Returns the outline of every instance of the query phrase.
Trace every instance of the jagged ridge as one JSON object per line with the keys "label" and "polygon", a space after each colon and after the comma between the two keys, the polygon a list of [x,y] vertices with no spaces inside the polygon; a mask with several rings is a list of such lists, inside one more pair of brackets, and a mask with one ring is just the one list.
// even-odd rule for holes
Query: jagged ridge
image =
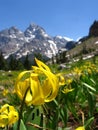
{"label": "jagged ridge", "polygon": [[42,56],[49,58],[53,57],[52,56],[52,55],[56,55],[57,52],[58,54],[58,50],[62,48],[65,48],[69,40],[72,41],[72,40],[67,38],[65,37],[57,36],[53,37],[47,34],[45,30],[41,27],[38,25],[34,24],[30,24],[28,28],[23,32],[18,29],[18,28],[13,26],[8,29],[7,29],[0,31],[0,49],[3,53],[4,57],[7,58],[12,54],[13,55],[17,58],[21,58],[27,55],[28,54],[33,56],[34,53],[38,53],[42,54]]}

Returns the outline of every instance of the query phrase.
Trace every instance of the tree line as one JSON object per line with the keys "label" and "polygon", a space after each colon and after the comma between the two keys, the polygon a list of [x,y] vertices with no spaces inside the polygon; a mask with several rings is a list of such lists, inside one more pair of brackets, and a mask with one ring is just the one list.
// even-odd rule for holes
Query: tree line
{"label": "tree line", "polygon": [[5,59],[2,52],[0,52],[0,70],[19,70],[28,69],[26,70],[30,69],[31,65],[30,67],[31,64],[28,58],[28,55],[26,56],[23,62],[19,59],[16,59],[12,54],[9,59]]}
{"label": "tree line", "polygon": [[[9,55],[11,56],[7,59],[5,59],[2,52],[0,52],[0,70],[6,70],[4,71],[11,70],[21,70],[26,69],[27,70],[31,69],[31,66],[35,64],[34,59],[32,61],[34,62],[31,63],[31,60],[30,62],[29,57],[27,53],[26,57],[23,58],[23,60],[17,59],[12,55]],[[42,58],[41,54],[34,54],[35,57],[41,60],[42,60]]]}

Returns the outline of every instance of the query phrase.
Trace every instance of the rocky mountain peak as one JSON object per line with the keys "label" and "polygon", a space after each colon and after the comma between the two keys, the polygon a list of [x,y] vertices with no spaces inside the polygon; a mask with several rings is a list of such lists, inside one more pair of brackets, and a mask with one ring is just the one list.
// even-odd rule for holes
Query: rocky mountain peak
{"label": "rocky mountain peak", "polygon": [[0,31],[0,35],[1,34],[5,36],[12,35],[13,34],[18,35],[16,34],[24,33],[17,28],[18,27],[13,26],[7,29],[3,29],[5,30]]}
{"label": "rocky mountain peak", "polygon": [[32,23],[32,24],[29,25],[29,26],[24,33],[25,33],[26,36],[29,36],[26,34],[32,34],[36,35],[36,34],[44,32],[45,34],[45,30],[41,27],[38,25]]}
{"label": "rocky mountain peak", "polygon": [[53,37],[48,35],[44,29],[40,26],[33,23],[31,24],[30,24],[24,32],[20,31],[17,27],[13,26],[8,29],[7,29],[0,31],[0,49],[3,53],[5,57],[6,58],[7,58],[11,55],[13,55],[17,58],[21,58],[26,56],[28,53],[33,58],[35,53],[39,53],[44,57],[51,58],[52,56],[57,54],[59,49],[64,48],[65,48],[67,42],[68,42],[65,38],[60,36],[58,37]]}
{"label": "rocky mountain peak", "polygon": [[40,26],[36,24],[32,23],[31,23],[28,28],[28,29],[32,31],[41,30],[45,32],[45,30]]}
{"label": "rocky mountain peak", "polygon": [[49,38],[49,36],[43,28],[38,25],[37,25],[33,23],[31,24],[30,24],[28,28],[25,30],[24,34],[27,39],[27,41],[31,41],[33,39],[37,39],[44,40],[46,37]]}
{"label": "rocky mountain peak", "polygon": [[9,35],[15,34],[19,34],[23,32],[21,31],[17,28],[18,27],[13,26],[9,28],[8,31]]}

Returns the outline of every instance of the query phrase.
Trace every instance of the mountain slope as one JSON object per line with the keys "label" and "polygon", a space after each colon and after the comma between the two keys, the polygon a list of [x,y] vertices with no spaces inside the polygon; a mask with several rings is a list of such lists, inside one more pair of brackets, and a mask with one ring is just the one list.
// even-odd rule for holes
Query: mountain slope
{"label": "mountain slope", "polygon": [[[45,30],[41,27],[38,25],[34,24],[30,24],[24,32],[20,31],[17,27],[11,27],[11,28],[0,31],[0,51],[2,51],[5,58],[7,58],[11,55],[13,55],[17,58],[21,58],[27,55],[32,55],[33,58],[35,52],[36,53],[40,53],[43,57],[50,58],[53,56],[51,55],[56,55],[61,48],[65,48],[67,44],[69,41],[69,40],[73,41],[70,39],[65,37],[57,36],[53,37],[47,34]],[[69,49],[68,47],[67,49]]]}
{"label": "mountain slope", "polygon": [[68,55],[72,58],[73,57],[74,58],[78,58],[85,57],[91,55],[98,55],[98,37],[89,37],[84,40],[80,42],[80,40],[77,44],[76,47],[75,47],[67,52],[67,56]]}

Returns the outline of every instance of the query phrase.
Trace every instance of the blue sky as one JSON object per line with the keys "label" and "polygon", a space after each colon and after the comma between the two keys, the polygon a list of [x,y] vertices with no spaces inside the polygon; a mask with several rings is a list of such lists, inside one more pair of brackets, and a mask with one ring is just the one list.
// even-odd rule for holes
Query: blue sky
{"label": "blue sky", "polygon": [[65,36],[71,38],[75,40],[80,37],[82,37],[88,35],[89,29],[89,28],[94,21],[94,20],[98,20],[98,0],[0,0],[0,30],[11,27],[11,26],[15,26],[21,30],[23,31],[28,27],[30,23],[34,23],[39,25],[44,28],[49,35],[54,36],[58,35]]}

